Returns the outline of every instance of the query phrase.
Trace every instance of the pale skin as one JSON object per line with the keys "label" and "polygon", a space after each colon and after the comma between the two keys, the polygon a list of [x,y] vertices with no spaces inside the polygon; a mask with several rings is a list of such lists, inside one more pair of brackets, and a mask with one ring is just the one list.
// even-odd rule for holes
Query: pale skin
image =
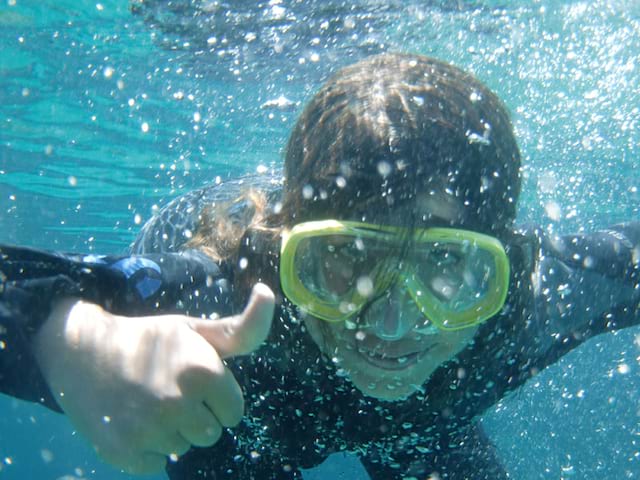
{"label": "pale skin", "polygon": [[243,313],[237,316],[210,321],[178,315],[164,315],[133,318],[114,315],[95,305],[73,299],[61,300],[35,337],[35,350],[42,371],[57,401],[77,430],[93,444],[98,454],[108,463],[132,473],[144,474],[162,471],[168,457],[176,459],[192,446],[210,446],[218,440],[224,427],[235,426],[242,419],[244,404],[241,389],[222,359],[253,352],[264,341],[270,329],[274,308],[274,295],[264,284],[257,284]]}
{"label": "pale skin", "polygon": [[[330,324],[313,317],[306,317],[305,323],[312,337],[324,353],[344,369],[355,386],[365,394],[379,399],[391,401],[405,398],[419,390],[437,368],[454,357],[473,339],[478,327],[472,327],[455,331],[442,331],[432,334],[426,335],[415,332],[409,332],[400,339],[392,341],[383,340],[365,328],[350,328],[343,322]],[[369,315],[376,316],[381,309],[371,308]],[[383,304],[387,300],[382,298],[379,302]]]}
{"label": "pale skin", "polygon": [[[257,283],[245,310],[239,315],[212,321],[178,315],[163,315],[132,318],[112,314],[97,306],[74,298],[60,301],[34,338],[34,349],[43,374],[57,401],[77,430],[91,442],[100,456],[109,463],[131,473],[147,474],[162,471],[168,458],[175,460],[192,446],[211,446],[220,438],[223,428],[235,426],[243,417],[244,401],[240,387],[224,363],[224,358],[252,353],[268,336],[274,309],[274,294],[267,286]],[[365,327],[352,328],[345,323],[330,324],[308,316],[305,323],[312,337],[326,355],[338,362],[358,389],[367,395],[389,401],[405,398],[420,388],[436,368],[452,358],[472,340],[477,328],[448,332],[418,333],[410,330],[401,338],[392,341],[380,339],[365,325],[374,322],[389,309],[390,302],[404,309],[402,289],[395,289],[369,309],[364,320]],[[438,198],[432,195],[419,198],[414,206],[423,210],[425,219],[436,210],[440,218],[456,218],[459,208],[451,198]]]}

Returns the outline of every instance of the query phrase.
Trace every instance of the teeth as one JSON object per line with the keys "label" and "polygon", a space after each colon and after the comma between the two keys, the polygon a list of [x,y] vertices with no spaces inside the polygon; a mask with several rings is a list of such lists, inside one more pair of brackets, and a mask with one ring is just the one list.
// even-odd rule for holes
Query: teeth
{"label": "teeth", "polygon": [[409,361],[411,356],[410,355],[399,357],[390,357],[386,355],[375,353],[377,352],[362,349],[358,349],[358,353],[359,353],[373,359],[383,360],[389,362],[393,361],[398,363],[403,364]]}

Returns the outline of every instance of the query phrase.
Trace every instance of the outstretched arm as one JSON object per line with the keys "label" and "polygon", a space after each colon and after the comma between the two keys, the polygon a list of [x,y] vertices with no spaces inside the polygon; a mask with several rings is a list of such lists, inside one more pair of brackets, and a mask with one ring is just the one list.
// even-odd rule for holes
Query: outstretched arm
{"label": "outstretched arm", "polygon": [[234,427],[243,417],[244,401],[241,387],[222,359],[249,353],[259,347],[269,332],[274,308],[274,298],[267,286],[258,284],[254,289],[247,308],[239,315],[215,320],[195,318],[182,315],[161,315],[131,318],[112,314],[98,306],[73,299],[58,301],[49,317],[33,338],[34,353],[46,381],[57,401],[79,432],[92,443],[101,457],[113,465],[134,473],[152,473],[162,470],[168,457],[174,460],[188,451],[191,446],[210,446],[219,440],[223,427]]}
{"label": "outstretched arm", "polygon": [[633,287],[640,281],[640,222],[631,222],[624,224],[616,225],[594,233],[550,238],[543,237],[543,252],[562,262],[570,268],[600,275]]}
{"label": "outstretched arm", "polygon": [[[640,316],[633,311],[640,300],[640,221],[616,226],[590,234],[555,237],[541,236],[541,247],[537,269],[534,273],[534,287],[538,312],[546,327],[553,329],[548,333],[562,335],[570,333],[580,337],[587,337],[640,322]],[[628,308],[630,315],[612,314]]]}
{"label": "outstretched arm", "polygon": [[[118,258],[72,256],[13,247],[1,247],[0,318],[0,384],[4,392],[43,403],[66,413],[74,425],[109,463],[133,472],[144,473],[163,469],[167,456],[184,454],[192,445],[205,446],[216,443],[223,428],[235,425],[243,415],[242,390],[221,359],[251,352],[262,343],[270,328],[275,299],[267,286],[257,284],[245,312],[229,317],[230,303],[224,300],[229,284],[212,263],[195,252]],[[156,315],[161,312],[221,314],[223,318],[214,319],[178,314]]]}
{"label": "outstretched arm", "polygon": [[230,283],[227,272],[198,251],[170,254],[154,254],[142,256],[118,257],[68,255],[22,247],[0,246],[0,391],[24,399],[40,402],[54,409],[58,408],[50,395],[37,366],[30,343],[33,336],[48,317],[57,301],[67,298],[78,298],[96,304],[113,313],[125,315],[146,315],[162,313],[182,313],[194,316],[215,314],[226,316],[233,313],[229,296]]}
{"label": "outstretched arm", "polygon": [[517,345],[528,345],[524,371],[538,371],[555,362],[566,353],[594,336],[640,323],[640,287],[640,222],[614,226],[595,233],[554,237],[538,234],[539,244],[538,258],[532,275],[534,304],[532,314],[527,323],[527,328],[518,331],[522,337]]}

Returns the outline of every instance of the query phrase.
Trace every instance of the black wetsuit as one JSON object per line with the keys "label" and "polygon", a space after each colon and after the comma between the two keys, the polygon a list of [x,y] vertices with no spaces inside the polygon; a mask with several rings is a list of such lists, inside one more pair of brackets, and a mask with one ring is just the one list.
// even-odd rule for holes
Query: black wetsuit
{"label": "black wetsuit", "polygon": [[[289,304],[279,306],[268,341],[252,355],[231,360],[229,364],[245,393],[246,414],[240,426],[226,431],[215,447],[192,450],[167,468],[171,479],[278,479],[301,478],[299,469],[316,466],[331,453],[345,451],[356,452],[373,480],[425,478],[436,471],[441,478],[499,479],[507,477],[491,445],[476,422],[478,416],[524,382],[590,337],[639,323],[640,223],[630,223],[592,234],[551,239],[533,228],[514,233],[506,242],[512,273],[509,297],[501,313],[483,324],[471,344],[450,362],[439,368],[417,394],[402,402],[383,402],[363,395],[317,347]],[[132,315],[174,312],[228,315],[235,311],[231,298],[236,270],[234,265],[218,265],[196,250],[182,250],[208,203],[232,200],[244,186],[242,180],[198,190],[172,202],[146,225],[128,257],[103,257],[54,254],[14,247],[0,247],[0,388],[3,392],[58,408],[44,382],[31,353],[29,339],[49,313],[51,301],[61,295],[75,295],[99,303],[114,312]],[[280,186],[262,179],[260,187],[277,191]],[[242,203],[230,215],[244,215]]]}

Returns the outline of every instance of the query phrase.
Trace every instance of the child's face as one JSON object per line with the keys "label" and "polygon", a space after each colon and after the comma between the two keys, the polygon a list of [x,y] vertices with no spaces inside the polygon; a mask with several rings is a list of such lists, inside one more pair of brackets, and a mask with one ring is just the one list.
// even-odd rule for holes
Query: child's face
{"label": "child's face", "polygon": [[[395,324],[398,315],[402,315],[404,324],[414,311],[416,326],[423,321],[422,315],[410,302],[401,287],[394,287],[360,314],[355,324],[346,322],[330,323],[310,316],[304,320],[312,337],[326,355],[337,363],[338,368],[342,368],[357,387],[367,395],[386,400],[398,400],[406,397],[420,388],[437,368],[457,355],[473,339],[478,326],[452,331],[445,331],[434,328],[427,332],[410,329],[400,337],[396,336],[392,339],[386,338],[370,325]],[[426,218],[424,226],[428,227],[431,219],[458,224],[462,214],[462,205],[453,195],[424,195],[408,208],[417,209],[420,216]],[[392,213],[394,218],[376,219],[376,223],[392,225],[407,212],[405,206]]]}

